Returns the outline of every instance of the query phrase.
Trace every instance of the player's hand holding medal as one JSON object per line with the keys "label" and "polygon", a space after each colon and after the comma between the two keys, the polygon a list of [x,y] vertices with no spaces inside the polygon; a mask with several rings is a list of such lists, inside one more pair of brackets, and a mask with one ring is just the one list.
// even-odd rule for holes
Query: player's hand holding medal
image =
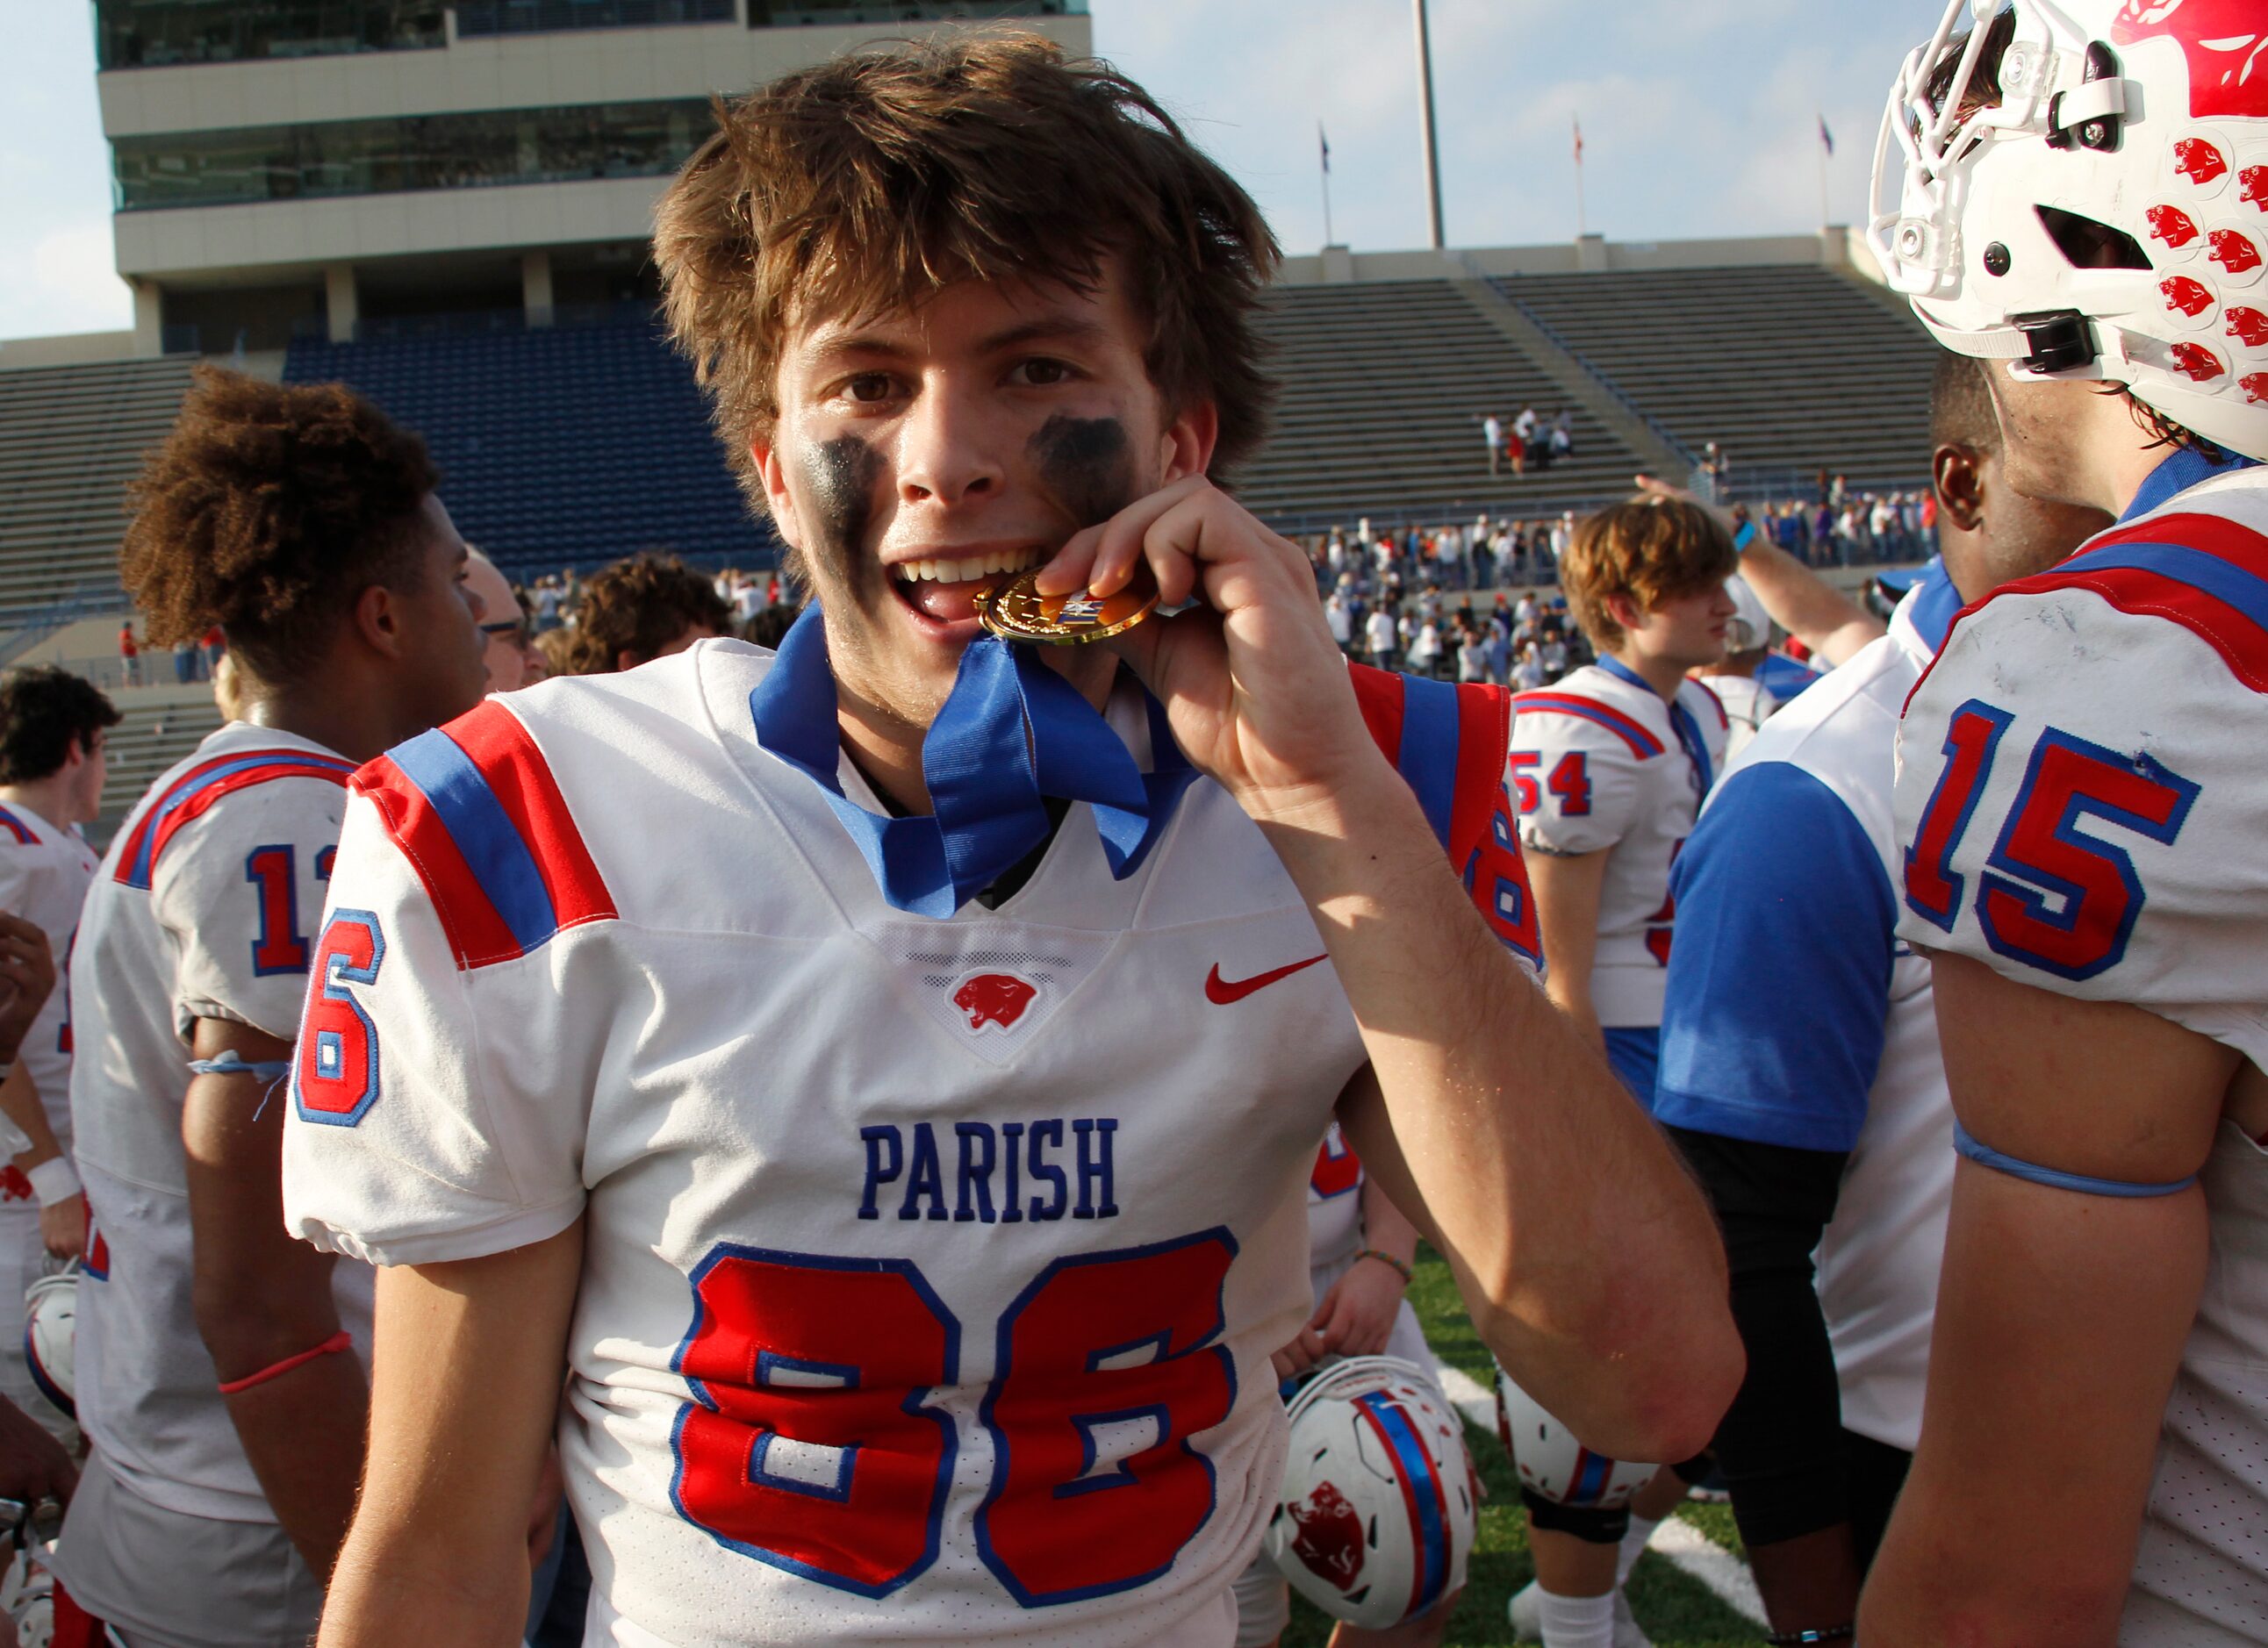
{"label": "player's hand holding medal", "polygon": [[1165,705],[1175,741],[1194,765],[1222,784],[1254,817],[1305,808],[1390,771],[1360,717],[1341,654],[1329,634],[1307,557],[1203,476],[1191,476],[1138,499],[1101,525],[1076,532],[1047,565],[1010,578],[977,599],[978,620],[989,632],[1012,641],[1061,645],[1108,642]]}

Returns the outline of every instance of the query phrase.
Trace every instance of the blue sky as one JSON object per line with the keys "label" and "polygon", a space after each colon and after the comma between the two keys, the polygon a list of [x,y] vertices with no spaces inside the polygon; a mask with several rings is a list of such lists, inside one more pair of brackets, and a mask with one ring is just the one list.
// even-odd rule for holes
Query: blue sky
{"label": "blue sky", "polygon": [[[1571,238],[1577,226],[1571,125],[1582,119],[1588,227],[1620,240],[1810,231],[1821,220],[1816,121],[1823,114],[1837,140],[1827,186],[1837,221],[1859,217],[1882,99],[1897,61],[1938,19],[1933,0],[1431,0],[1446,214],[1452,245],[1533,244]],[[1288,252],[1313,252],[1323,240],[1316,122],[1330,136],[1335,236],[1364,251],[1412,247],[1425,243],[1410,0],[1092,0],[1097,49],[1150,87],[1258,198]],[[95,106],[90,13],[83,0],[7,0],[0,55],[0,338],[129,326],[129,295],[111,271],[108,159]]]}

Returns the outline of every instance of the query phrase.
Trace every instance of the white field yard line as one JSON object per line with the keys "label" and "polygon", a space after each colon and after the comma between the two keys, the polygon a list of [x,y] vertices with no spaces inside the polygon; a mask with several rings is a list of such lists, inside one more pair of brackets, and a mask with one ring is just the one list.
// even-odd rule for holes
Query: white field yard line
{"label": "white field yard line", "polygon": [[[1661,1556],[1706,1587],[1727,1606],[1761,1627],[1766,1623],[1761,1600],[1743,1560],[1717,1544],[1698,1528],[1673,1515],[1659,1523],[1649,1542],[1648,1552]],[[1443,1390],[1469,1424],[1491,1438],[1497,1434],[1494,1394],[1461,1370],[1437,1362],[1434,1369]]]}

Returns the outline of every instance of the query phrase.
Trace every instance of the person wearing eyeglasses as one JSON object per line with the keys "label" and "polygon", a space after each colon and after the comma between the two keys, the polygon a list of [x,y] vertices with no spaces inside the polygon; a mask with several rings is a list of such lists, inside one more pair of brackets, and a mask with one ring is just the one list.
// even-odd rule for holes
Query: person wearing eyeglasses
{"label": "person wearing eyeglasses", "polygon": [[484,614],[479,627],[484,641],[483,657],[488,673],[487,690],[490,693],[512,692],[545,679],[541,655],[533,648],[530,623],[512,585],[494,563],[476,548],[471,554],[466,583],[481,599]]}

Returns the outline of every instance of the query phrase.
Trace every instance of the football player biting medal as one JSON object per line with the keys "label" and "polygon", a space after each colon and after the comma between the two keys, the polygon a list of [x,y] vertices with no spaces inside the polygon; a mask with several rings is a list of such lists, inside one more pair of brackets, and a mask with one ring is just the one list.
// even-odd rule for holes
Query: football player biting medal
{"label": "football player biting medal", "polygon": [[[661,203],[656,244],[674,331],[703,371],[726,447],[816,600],[775,653],[723,640],[620,675],[551,682],[482,708],[363,771],[349,809],[288,1122],[287,1218],[302,1236],[381,1265],[368,1482],[325,1613],[323,1643],[501,1641],[519,1630],[527,1580],[517,1527],[554,1428],[595,1575],[590,1640],[617,1644],[1228,1644],[1231,1583],[1256,1547],[1282,1474],[1285,1424],[1269,1363],[1307,1314],[1305,1185],[1330,1120],[1447,1259],[1483,1337],[1528,1387],[1614,1453],[1683,1458],[1704,1444],[1740,1372],[1718,1246],[1703,1204],[1638,1107],[1532,982],[1533,929],[1504,794],[1502,702],[1435,684],[1351,677],[1328,634],[1306,560],[1208,478],[1255,445],[1267,395],[1250,322],[1278,254],[1252,202],[1132,83],[1030,36],[955,35],[803,70],[734,102]],[[1038,597],[1104,608],[1141,578],[1172,607],[1089,646],[1012,647],[979,629],[978,591],[1036,568]]]}

